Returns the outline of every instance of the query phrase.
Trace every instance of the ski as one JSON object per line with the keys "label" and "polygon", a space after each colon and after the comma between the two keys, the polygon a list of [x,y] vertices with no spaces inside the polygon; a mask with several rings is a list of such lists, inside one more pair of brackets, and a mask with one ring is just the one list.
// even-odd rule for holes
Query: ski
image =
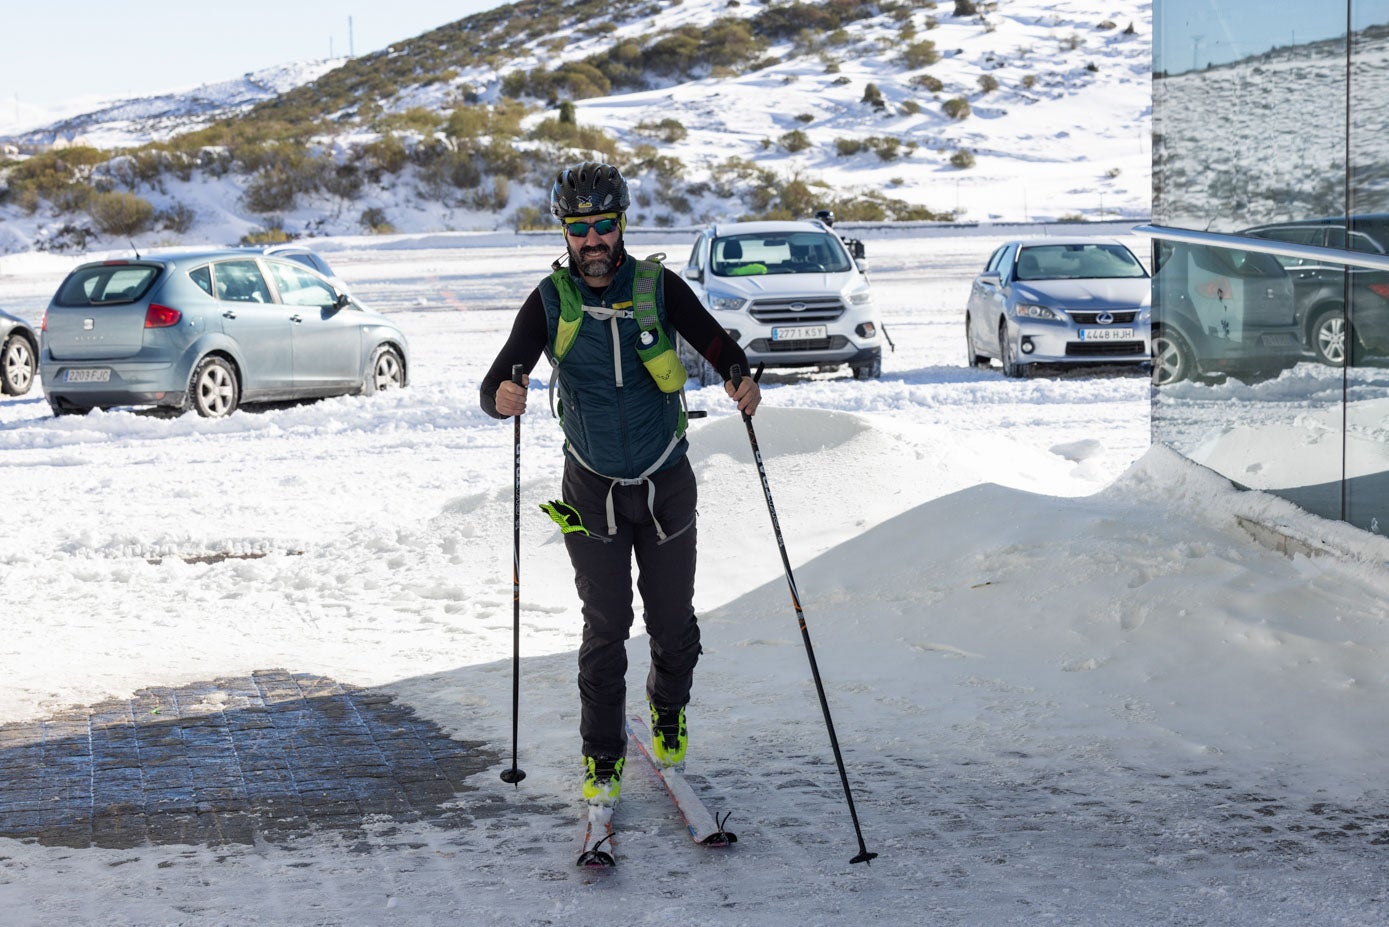
{"label": "ski", "polygon": [[662,782],[685,822],[689,834],[696,844],[709,847],[725,847],[737,841],[736,835],[723,827],[730,815],[720,818],[709,811],[677,766],[665,766],[656,759],[652,747],[649,727],[645,719],[639,716],[632,716],[627,723],[629,739],[635,741],[651,767]]}
{"label": "ski", "polygon": [[584,825],[582,850],[576,863],[579,867],[587,869],[603,869],[615,867],[616,863],[614,848],[612,818],[614,809],[612,805],[591,803],[586,804],[587,818]]}

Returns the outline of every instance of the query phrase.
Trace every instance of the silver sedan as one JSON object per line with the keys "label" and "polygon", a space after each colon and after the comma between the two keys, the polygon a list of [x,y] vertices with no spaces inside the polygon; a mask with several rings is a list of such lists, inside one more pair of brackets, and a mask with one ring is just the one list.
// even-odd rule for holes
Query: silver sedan
{"label": "silver sedan", "polygon": [[97,407],[150,406],[193,411],[212,419],[230,414],[243,402],[301,399],[370,392],[407,384],[408,356],[405,336],[392,320],[364,308],[325,277],[294,261],[242,251],[213,251],[90,263],[79,266],[62,282],[47,309],[41,333],[39,367],[45,394],[55,414],[81,413]]}
{"label": "silver sedan", "polygon": [[1000,361],[1005,377],[1026,377],[1036,371],[1039,365],[1150,364],[1151,296],[1150,277],[1142,264],[1126,246],[1116,240],[1078,237],[1029,239],[1008,242],[996,249],[973,282],[966,310],[967,360],[972,366],[987,367],[994,358]]}

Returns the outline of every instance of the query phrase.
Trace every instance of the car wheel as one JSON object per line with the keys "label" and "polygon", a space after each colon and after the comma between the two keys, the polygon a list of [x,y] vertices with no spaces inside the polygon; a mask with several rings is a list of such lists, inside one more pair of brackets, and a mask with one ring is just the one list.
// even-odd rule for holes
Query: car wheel
{"label": "car wheel", "polygon": [[200,416],[207,418],[220,418],[232,414],[239,404],[240,390],[236,372],[230,363],[222,357],[210,356],[200,361],[191,379],[189,392],[192,406]]}
{"label": "car wheel", "polygon": [[1005,377],[1016,378],[1029,377],[1031,365],[1023,364],[1018,361],[1016,349],[1012,346],[1012,342],[1008,335],[1006,319],[999,324],[999,353]]}
{"label": "car wheel", "polygon": [[398,350],[390,345],[382,345],[376,349],[366,378],[361,392],[367,396],[383,390],[403,387],[405,380],[405,372],[403,360]]}
{"label": "car wheel", "polygon": [[1152,337],[1153,357],[1151,375],[1152,386],[1159,387],[1193,378],[1196,374],[1195,354],[1185,337],[1174,331],[1161,330]]}
{"label": "car wheel", "polygon": [[32,385],[37,366],[37,361],[32,345],[24,335],[14,332],[0,350],[0,391],[7,395],[19,396],[27,393]]}
{"label": "car wheel", "polygon": [[881,354],[879,353],[873,357],[871,361],[865,364],[861,364],[852,366],[852,373],[854,378],[859,380],[870,379],[877,379],[881,377],[882,370],[881,361]]}
{"label": "car wheel", "polygon": [[1335,367],[1343,367],[1347,361],[1348,331],[1344,314],[1338,307],[1319,313],[1311,327],[1311,342],[1317,358],[1324,364]]}
{"label": "car wheel", "polygon": [[965,323],[966,333],[967,365],[976,368],[986,368],[990,366],[991,358],[987,355],[982,355],[976,352],[972,337],[972,323],[969,315],[967,313]]}
{"label": "car wheel", "polygon": [[706,359],[681,338],[678,340],[677,355],[685,368],[690,381],[699,386],[722,385],[723,379],[717,370],[710,365]]}

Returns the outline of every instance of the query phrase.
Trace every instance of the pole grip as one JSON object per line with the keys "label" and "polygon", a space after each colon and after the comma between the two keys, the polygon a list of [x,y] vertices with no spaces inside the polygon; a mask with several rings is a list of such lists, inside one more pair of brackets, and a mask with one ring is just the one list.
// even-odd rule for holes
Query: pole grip
{"label": "pole grip", "polygon": [[519,385],[523,383],[524,369],[524,365],[520,364],[516,364],[512,366],[511,377],[512,382]]}

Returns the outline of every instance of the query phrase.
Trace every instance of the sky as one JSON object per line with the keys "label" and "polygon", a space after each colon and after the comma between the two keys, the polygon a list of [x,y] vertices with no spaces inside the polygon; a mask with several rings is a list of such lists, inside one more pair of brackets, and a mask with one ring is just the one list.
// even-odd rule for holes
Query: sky
{"label": "sky", "polygon": [[0,38],[0,106],[32,105],[50,105],[86,97],[105,98],[148,94],[234,78],[250,71],[297,62],[365,54],[481,11],[502,5],[502,0],[393,0],[389,3],[344,4],[338,0],[242,0],[233,4],[148,0],[114,4],[94,0],[75,0],[63,3],[7,3]]}
{"label": "sky", "polygon": [[[1271,14],[1269,4],[1260,0],[1162,0],[1154,4],[1154,59],[1156,67],[1174,73],[1232,61],[1263,52],[1275,46],[1293,45],[1343,35],[1346,31],[1346,4],[1326,0],[1287,0],[1276,5],[1276,12]],[[1382,0],[1355,0],[1355,28],[1389,22],[1389,4]]]}
{"label": "sky", "polygon": [[[863,230],[875,301],[896,346],[874,382],[836,373],[767,371],[754,428],[872,864],[850,865],[856,846],[745,427],[718,386],[691,390],[691,459],[700,485],[697,606],[704,647],[690,707],[687,776],[740,839],[723,852],[693,846],[660,786],[633,753],[616,816],[618,868],[592,885],[576,867],[581,815],[574,659],[582,623],[563,542],[537,503],[557,497],[562,447],[546,396],[553,374],[540,362],[521,436],[519,787],[500,782],[511,747],[513,426],[478,409],[477,386],[525,296],[555,256],[547,237],[468,233],[315,240],[361,299],[390,314],[411,340],[412,385],[402,390],[236,414],[216,422],[112,412],[54,419],[41,392],[0,399],[0,464],[22,490],[0,506],[0,724],[47,719],[153,687],[195,685],[276,668],[379,689],[460,740],[483,743],[499,760],[470,779],[449,825],[365,815],[360,836],[327,828],[250,845],[152,842],[128,849],[46,846],[34,839],[0,838],[0,899],[7,927],[220,927],[226,925],[628,924],[643,927],[706,921],[751,927],[857,924],[948,927],[1176,927],[1365,927],[1389,923],[1384,864],[1389,561],[1389,540],[1314,518],[1271,496],[1244,491],[1149,442],[1147,377],[1141,369],[1014,379],[964,363],[962,310],[973,275],[1005,234],[996,230]],[[1286,407],[1285,379],[1321,369],[1310,361],[1266,384],[1196,386],[1240,421],[1239,441],[1260,441],[1261,406]],[[37,252],[0,256],[0,305],[29,306],[79,257]],[[1255,542],[1237,515],[1324,541],[1333,555],[1289,558]],[[634,248],[685,257],[690,234],[629,230]],[[639,629],[629,645],[629,709],[637,712],[649,649]],[[235,764],[221,758],[198,775],[199,787],[236,791]],[[250,721],[214,693],[189,709]],[[104,807],[116,769],[94,772],[93,808]],[[33,747],[6,728],[0,761]]]}

